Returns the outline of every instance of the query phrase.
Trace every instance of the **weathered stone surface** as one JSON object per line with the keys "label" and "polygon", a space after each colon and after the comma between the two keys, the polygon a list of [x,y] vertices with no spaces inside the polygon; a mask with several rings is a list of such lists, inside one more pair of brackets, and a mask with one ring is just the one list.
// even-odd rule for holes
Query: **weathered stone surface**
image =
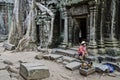
{"label": "weathered stone surface", "polygon": [[41,52],[40,54],[39,52],[39,54],[35,56],[35,58],[40,60],[43,59],[43,55],[45,55],[45,54]]}
{"label": "weathered stone surface", "polygon": [[49,74],[49,69],[45,66],[43,64],[37,63],[22,63],[20,66],[20,75],[24,77],[25,79],[30,80],[36,80],[43,79],[49,77],[50,73]]}
{"label": "weathered stone surface", "polygon": [[88,61],[95,61],[97,58],[94,56],[87,56],[85,59]]}
{"label": "weathered stone surface", "polygon": [[63,56],[63,60],[69,62],[77,61],[76,60],[76,58],[66,57],[68,56]]}
{"label": "weathered stone surface", "polygon": [[62,64],[65,65],[69,64],[69,62],[65,61],[63,61]]}
{"label": "weathered stone surface", "polygon": [[11,80],[10,75],[7,70],[0,70],[0,80]]}
{"label": "weathered stone surface", "polygon": [[52,60],[56,60],[63,57],[62,55],[54,54],[50,54],[50,59]]}
{"label": "weathered stone surface", "polygon": [[71,57],[76,57],[74,56],[78,53],[76,51],[70,50],[58,49],[57,48],[55,53],[58,54]]}
{"label": "weathered stone surface", "polygon": [[11,78],[11,80],[19,80],[16,78]]}
{"label": "weathered stone surface", "polygon": [[15,46],[9,43],[4,43],[3,46],[6,50],[11,50],[15,49]]}
{"label": "weathered stone surface", "polygon": [[62,63],[63,62],[63,58],[60,58],[55,61],[58,63]]}
{"label": "weathered stone surface", "polygon": [[106,60],[105,57],[106,56],[99,56],[97,57],[99,62],[100,63]]}
{"label": "weathered stone surface", "polygon": [[79,68],[81,64],[82,63],[76,62],[72,62],[68,64],[65,66],[65,67],[71,70],[74,70]]}
{"label": "weathered stone surface", "polygon": [[13,63],[9,60],[5,60],[2,62],[9,65],[13,65]]}
{"label": "weathered stone surface", "polygon": [[54,54],[46,54],[48,55],[44,55],[43,58],[47,59],[56,60],[63,57],[62,55]]}
{"label": "weathered stone surface", "polygon": [[49,59],[50,61],[50,54],[46,54],[48,55],[43,55],[44,60],[45,59]]}
{"label": "weathered stone surface", "polygon": [[20,75],[19,74],[11,73],[10,72],[10,76],[13,80],[15,77],[15,80],[19,78]]}
{"label": "weathered stone surface", "polygon": [[10,71],[10,72],[18,74],[19,72],[19,70],[12,66],[10,66],[8,67],[8,71]]}
{"label": "weathered stone surface", "polygon": [[95,68],[93,67],[94,68],[84,69],[80,68],[79,70],[80,74],[85,75],[86,76],[95,72]]}
{"label": "weathered stone surface", "polygon": [[6,69],[7,65],[1,62],[0,63],[0,70],[2,70]]}
{"label": "weathered stone surface", "polygon": [[118,56],[112,57],[114,56],[107,56],[106,59],[106,61],[115,62],[119,62],[120,61],[120,57]]}

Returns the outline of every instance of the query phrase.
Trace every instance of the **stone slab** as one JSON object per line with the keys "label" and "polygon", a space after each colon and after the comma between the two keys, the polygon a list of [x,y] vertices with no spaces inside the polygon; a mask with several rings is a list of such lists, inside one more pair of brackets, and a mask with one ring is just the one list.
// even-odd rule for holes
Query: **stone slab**
{"label": "stone slab", "polygon": [[72,62],[68,64],[65,66],[66,68],[72,70],[79,69],[81,64],[80,62]]}
{"label": "stone slab", "polygon": [[79,70],[80,74],[81,74],[85,76],[87,76],[95,72],[95,68],[94,67],[89,69],[84,69],[80,68]]}
{"label": "stone slab", "polygon": [[43,55],[44,60],[45,59],[49,59],[50,61],[50,54],[45,54],[47,55]]}
{"label": "stone slab", "polygon": [[11,50],[15,49],[15,46],[9,43],[4,43],[3,46],[6,50]]}
{"label": "stone slab", "polygon": [[77,51],[70,50],[60,49],[56,49],[56,52],[54,53],[58,54],[71,57],[75,57],[75,56],[77,53]]}
{"label": "stone slab", "polygon": [[0,80],[11,80],[10,75],[7,70],[0,70]]}
{"label": "stone slab", "polygon": [[63,58],[60,58],[55,61],[58,63],[62,63],[63,62]]}
{"label": "stone slab", "polygon": [[0,63],[0,70],[2,70],[6,69],[7,65],[1,62]]}
{"label": "stone slab", "polygon": [[46,78],[50,76],[49,69],[45,66],[39,63],[23,63],[21,64],[20,65],[20,75],[26,79],[27,80],[37,80]]}
{"label": "stone slab", "polygon": [[63,61],[62,64],[65,65],[69,64],[69,62],[65,61]]}
{"label": "stone slab", "polygon": [[63,57],[62,55],[54,54],[50,54],[50,59],[52,60],[56,60]]}
{"label": "stone slab", "polygon": [[72,62],[77,60],[78,59],[66,56],[63,56],[63,60],[68,62]]}

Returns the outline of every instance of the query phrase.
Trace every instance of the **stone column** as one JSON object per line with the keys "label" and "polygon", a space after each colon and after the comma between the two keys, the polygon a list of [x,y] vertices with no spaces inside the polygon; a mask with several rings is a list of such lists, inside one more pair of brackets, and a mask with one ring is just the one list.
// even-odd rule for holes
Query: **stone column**
{"label": "stone column", "polygon": [[66,9],[65,8],[64,15],[64,22],[65,20],[64,25],[64,38],[63,43],[67,45],[68,43],[68,18]]}
{"label": "stone column", "polygon": [[89,43],[88,50],[89,53],[94,55],[94,54],[98,53],[97,49],[96,36],[96,15],[97,9],[96,11],[96,6],[92,5],[90,8],[90,39]]}
{"label": "stone column", "polygon": [[108,33],[109,37],[108,40],[107,38],[105,44],[106,42],[106,49],[112,49],[119,50],[118,45],[119,47],[118,42],[118,38],[117,40],[115,31],[116,27],[116,23],[117,25],[116,20],[116,7],[117,9],[116,4],[116,0],[112,0],[111,3],[111,7],[110,5],[111,11],[111,20],[110,24],[111,22],[110,28],[110,32]]}
{"label": "stone column", "polygon": [[101,53],[99,54],[104,53],[105,53],[105,47],[103,37],[103,26],[104,14],[103,15],[104,9],[104,1],[102,1],[101,6],[102,4],[101,9],[101,16],[100,29],[100,39],[98,47],[99,47],[98,53]]}

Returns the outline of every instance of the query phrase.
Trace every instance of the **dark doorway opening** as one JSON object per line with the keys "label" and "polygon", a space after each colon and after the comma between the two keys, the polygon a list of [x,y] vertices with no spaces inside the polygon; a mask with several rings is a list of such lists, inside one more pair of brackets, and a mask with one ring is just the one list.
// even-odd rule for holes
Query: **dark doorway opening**
{"label": "dark doorway opening", "polygon": [[75,44],[77,44],[77,45],[83,41],[86,41],[87,37],[87,19],[85,18],[77,18],[78,27],[76,27],[75,34]]}
{"label": "dark doorway opening", "polygon": [[79,25],[81,33],[81,40],[79,41],[81,41],[85,40],[86,42],[87,36],[87,22],[86,18],[81,18],[83,19],[80,19]]}

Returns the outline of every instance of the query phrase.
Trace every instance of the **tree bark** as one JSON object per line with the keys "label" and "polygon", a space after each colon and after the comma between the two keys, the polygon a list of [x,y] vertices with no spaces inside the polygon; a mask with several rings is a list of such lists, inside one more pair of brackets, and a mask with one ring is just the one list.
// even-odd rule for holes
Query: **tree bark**
{"label": "tree bark", "polygon": [[22,36],[22,28],[20,24],[20,11],[19,13],[20,9],[19,11],[20,7],[19,9],[20,5],[19,5],[21,0],[15,0],[14,6],[13,15],[12,19],[11,28],[8,39],[8,43],[12,44],[16,46],[17,46],[17,45],[19,41]]}
{"label": "tree bark", "polygon": [[35,17],[35,0],[32,0],[32,3],[31,8],[29,14],[27,18],[29,20],[25,20],[29,22],[25,22],[28,24],[26,24],[27,28],[27,31],[23,38],[20,40],[18,46],[16,47],[16,51],[20,51],[27,50],[28,51],[29,49],[29,51],[33,50],[37,50],[36,40],[37,42],[36,30]]}

